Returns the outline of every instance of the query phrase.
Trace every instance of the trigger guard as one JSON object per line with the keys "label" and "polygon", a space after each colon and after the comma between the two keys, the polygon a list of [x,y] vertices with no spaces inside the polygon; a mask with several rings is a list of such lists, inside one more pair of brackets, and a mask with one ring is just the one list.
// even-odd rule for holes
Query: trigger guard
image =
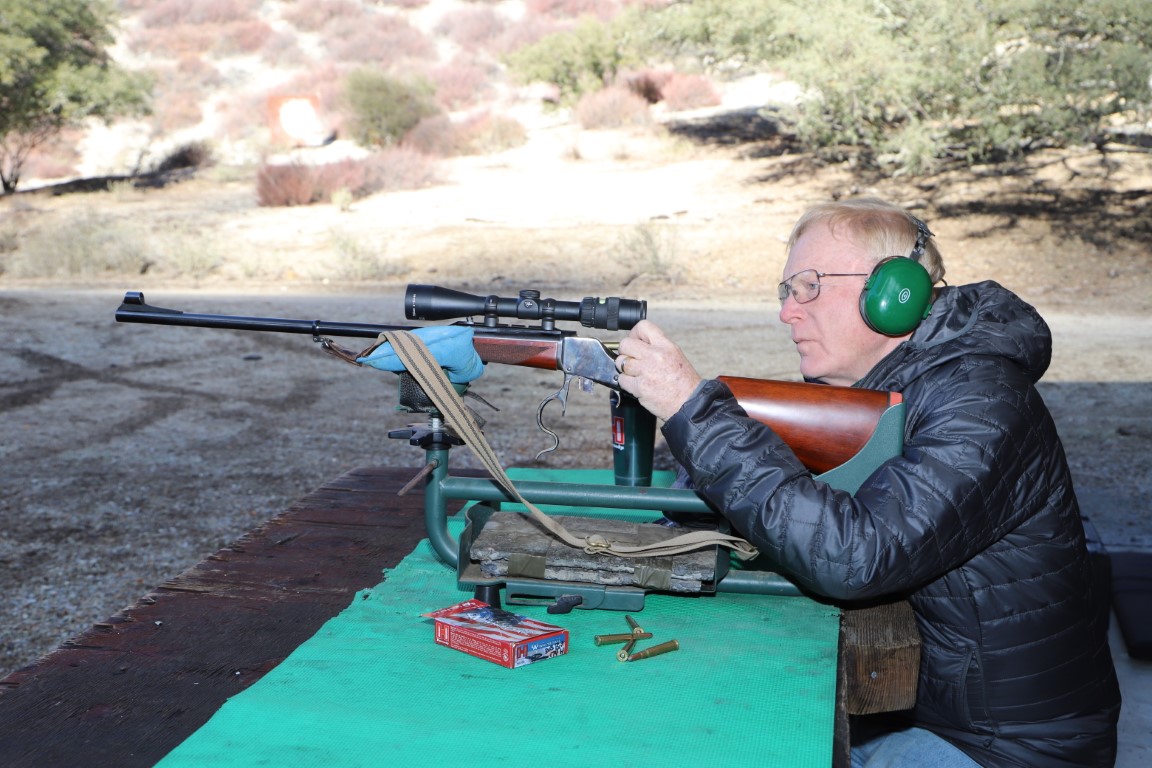
{"label": "trigger guard", "polygon": [[547,405],[554,400],[560,400],[562,405],[562,416],[566,409],[563,399],[557,394],[544,399],[539,406],[537,412],[537,425],[539,429],[552,438],[553,443],[551,447],[546,448],[537,453],[534,460],[539,461],[541,457],[548,453],[556,451],[560,444],[559,436],[545,425],[543,416]]}

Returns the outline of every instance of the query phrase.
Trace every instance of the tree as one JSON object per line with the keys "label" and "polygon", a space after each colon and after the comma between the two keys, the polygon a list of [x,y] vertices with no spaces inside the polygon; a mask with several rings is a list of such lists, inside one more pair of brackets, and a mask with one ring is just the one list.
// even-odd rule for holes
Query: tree
{"label": "tree", "polygon": [[23,166],[32,150],[58,136],[65,128],[83,125],[89,118],[109,121],[116,117],[147,113],[150,84],[144,75],[130,73],[116,66],[106,50],[113,42],[117,14],[108,0],[2,0],[0,7],[0,184],[5,194],[16,190]]}

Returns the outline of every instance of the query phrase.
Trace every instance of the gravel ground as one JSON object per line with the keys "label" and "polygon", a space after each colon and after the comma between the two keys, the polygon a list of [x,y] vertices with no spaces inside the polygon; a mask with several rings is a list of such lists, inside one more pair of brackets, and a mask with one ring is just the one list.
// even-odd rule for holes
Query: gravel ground
{"label": "gravel ground", "polygon": [[[32,661],[238,537],[314,487],[355,465],[419,466],[418,450],[385,435],[409,419],[395,411],[394,376],[346,365],[320,352],[308,337],[119,324],[112,321],[120,291],[30,289],[0,291],[0,488],[0,675]],[[1056,357],[1042,390],[1060,425],[1084,505],[1109,549],[1152,549],[1150,509],[1152,424],[1152,321],[1146,317],[1080,316],[1057,311],[1047,314],[1057,337]],[[783,328],[763,325],[773,308],[670,300],[650,302],[649,314],[677,336],[702,373],[793,378],[795,359]],[[308,295],[285,292],[242,294],[197,291],[148,294],[149,303],[191,311],[403,323],[400,292]],[[486,411],[487,431],[506,465],[527,465],[549,441],[535,428],[534,406],[560,383],[556,374],[492,366],[473,389],[502,410]],[[549,410],[548,421],[560,433],[562,448],[545,459],[547,466],[610,466],[606,394],[574,392],[566,417]],[[476,466],[463,450],[455,460]]]}

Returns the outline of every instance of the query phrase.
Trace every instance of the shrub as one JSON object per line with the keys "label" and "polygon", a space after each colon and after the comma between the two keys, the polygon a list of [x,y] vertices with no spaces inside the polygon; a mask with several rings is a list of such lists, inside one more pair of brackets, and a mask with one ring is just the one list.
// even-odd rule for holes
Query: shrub
{"label": "shrub", "polygon": [[267,207],[302,206],[331,201],[337,193],[348,192],[354,199],[368,195],[370,170],[362,160],[347,159],[330,163],[314,165],[297,162],[285,164],[266,164],[259,169],[257,176],[257,196],[259,205]]}
{"label": "shrub", "polygon": [[220,55],[239,55],[255,53],[261,49],[274,35],[273,29],[264,21],[257,19],[246,19],[223,25],[219,33],[218,41],[213,50]]}
{"label": "shrub", "polygon": [[165,58],[174,56],[214,52],[223,55],[254,52],[266,43],[273,34],[271,27],[257,16],[262,0],[161,0],[150,5],[139,13],[140,26],[132,32],[128,40],[128,47],[135,52],[149,52]]}
{"label": "shrub", "polygon": [[402,146],[426,155],[444,157],[449,157],[464,153],[464,141],[457,127],[447,115],[437,114],[423,119],[405,135]]}
{"label": "shrub", "polygon": [[475,50],[481,48],[504,32],[508,25],[507,20],[489,7],[467,7],[446,15],[437,23],[435,30],[438,34],[448,38],[465,50]]}
{"label": "shrub", "polygon": [[288,32],[280,31],[272,34],[260,48],[259,53],[261,60],[273,66],[285,68],[296,68],[308,63],[309,59],[306,53],[300,48],[295,35]]}
{"label": "shrub", "polygon": [[405,82],[372,70],[362,69],[350,73],[344,82],[344,102],[348,115],[348,128],[351,138],[363,146],[386,146],[397,142],[423,119],[439,112],[435,104],[431,87],[425,82]]}
{"label": "shrub", "polygon": [[175,72],[172,77],[165,85],[170,86],[177,83],[182,87],[202,93],[221,85],[225,79],[213,64],[204,60],[202,56],[194,54],[179,57],[176,66]]}
{"label": "shrub", "polygon": [[308,205],[321,201],[322,197],[316,186],[315,172],[312,166],[299,163],[289,164],[266,164],[260,167],[257,173],[256,188],[258,205],[265,207],[286,207]]}
{"label": "shrub", "polygon": [[497,39],[490,41],[486,47],[490,50],[505,55],[528,48],[548,36],[566,31],[570,25],[566,22],[542,16],[525,15],[509,25]]}
{"label": "shrub", "polygon": [[588,129],[609,129],[625,127],[631,125],[642,125],[650,122],[649,106],[647,101],[626,87],[612,86],[582,97],[575,109],[575,116],[581,126]]}
{"label": "shrub", "polygon": [[619,75],[617,84],[623,85],[640,97],[644,98],[649,104],[656,104],[664,99],[663,90],[674,73],[664,70],[643,69],[645,70],[623,72]]}
{"label": "shrub", "polygon": [[359,199],[378,192],[420,188],[434,183],[437,179],[434,163],[426,156],[406,148],[391,148],[363,159],[348,159],[320,165],[310,165],[298,162],[283,164],[264,164],[257,172],[257,204],[266,207],[301,206],[341,199],[349,193],[353,199]]}
{"label": "shrub", "polygon": [[186,0],[160,0],[151,5],[139,15],[140,24],[146,27],[168,29],[181,25],[206,25],[248,20],[257,15],[263,0],[197,0],[193,3]]}
{"label": "shrub", "polygon": [[433,60],[436,55],[435,47],[428,38],[402,18],[390,15],[375,14],[353,18],[339,18],[330,23],[324,30],[325,45],[335,61],[353,63],[371,63],[385,66],[408,60]]}
{"label": "shrub", "polygon": [[299,0],[286,6],[282,13],[282,18],[303,32],[318,32],[335,19],[348,17],[359,18],[363,16],[364,11],[361,5],[350,0]]}
{"label": "shrub", "polygon": [[592,16],[602,20],[611,19],[621,8],[616,0],[527,0],[525,4],[527,13],[569,18]]}
{"label": "shrub", "polygon": [[527,140],[527,131],[519,121],[506,116],[486,112],[472,116],[466,120],[461,127],[469,152],[483,154],[500,152],[524,145]]}
{"label": "shrub", "polygon": [[492,90],[493,73],[489,68],[476,61],[457,57],[447,64],[432,70],[429,74],[429,78],[434,85],[437,102],[449,109],[459,109],[472,105]]}
{"label": "shrub", "polygon": [[708,78],[700,75],[676,73],[672,76],[662,90],[664,103],[671,110],[686,110],[719,105],[722,100]]}
{"label": "shrub", "polygon": [[129,35],[127,46],[133,53],[151,53],[158,58],[192,56],[210,53],[218,40],[218,31],[210,26],[196,26],[183,25],[173,28],[138,28]]}

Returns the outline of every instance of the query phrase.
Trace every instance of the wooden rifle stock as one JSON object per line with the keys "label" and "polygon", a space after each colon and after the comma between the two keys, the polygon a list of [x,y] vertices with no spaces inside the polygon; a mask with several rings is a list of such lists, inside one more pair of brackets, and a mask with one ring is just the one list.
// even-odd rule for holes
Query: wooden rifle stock
{"label": "wooden rifle stock", "polygon": [[[728,386],[739,403],[749,415],[772,428],[789,446],[807,468],[819,474],[840,466],[859,453],[872,436],[883,414],[892,406],[903,401],[900,393],[809,383],[722,376],[718,379]],[[543,369],[563,369],[558,351],[562,341],[488,337],[476,335],[474,344],[483,361]]]}
{"label": "wooden rifle stock", "polygon": [[903,401],[900,393],[819,384],[722,376],[718,379],[728,387],[749,416],[771,427],[789,446],[805,466],[815,473],[822,473],[841,465],[860,451],[872,435],[883,413],[891,406]]}
{"label": "wooden rifle stock", "polygon": [[550,338],[540,339],[494,336],[486,336],[478,333],[473,339],[473,344],[482,361],[547,370],[561,370],[561,349],[562,339]]}

